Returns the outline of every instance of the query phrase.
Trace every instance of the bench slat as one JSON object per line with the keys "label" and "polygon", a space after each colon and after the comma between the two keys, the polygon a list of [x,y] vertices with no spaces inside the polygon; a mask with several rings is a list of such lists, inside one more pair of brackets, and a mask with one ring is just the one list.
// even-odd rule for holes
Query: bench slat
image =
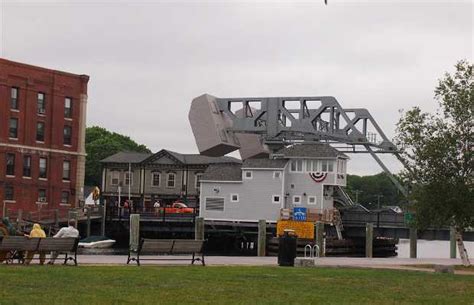
{"label": "bench slat", "polygon": [[172,254],[184,254],[201,253],[202,251],[203,245],[203,241],[201,240],[175,240],[175,242],[174,246],[172,250]]}
{"label": "bench slat", "polygon": [[144,239],[142,242],[141,253],[145,253],[143,252],[149,253],[153,252],[154,253],[170,253],[173,246],[174,240],[170,240],[164,239],[160,240],[152,239]]}
{"label": "bench slat", "polygon": [[46,238],[41,240],[38,249],[38,251],[66,251],[71,252],[75,251],[76,247],[77,239],[75,238]]}
{"label": "bench slat", "polygon": [[0,244],[0,250],[7,251],[17,250],[18,251],[36,251],[37,249],[40,238],[31,238],[20,236],[7,236],[9,237],[4,237],[1,243]]}

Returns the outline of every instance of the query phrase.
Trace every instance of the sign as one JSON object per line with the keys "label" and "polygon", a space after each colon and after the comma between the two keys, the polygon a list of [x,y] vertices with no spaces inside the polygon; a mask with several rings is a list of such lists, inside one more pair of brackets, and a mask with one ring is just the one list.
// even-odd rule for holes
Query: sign
{"label": "sign", "polygon": [[298,221],[285,220],[281,220],[277,222],[277,236],[281,236],[284,234],[284,230],[288,229],[293,230],[294,230],[298,238],[305,239],[314,239],[314,222]]}
{"label": "sign", "polygon": [[307,208],[303,207],[295,207],[293,210],[293,219],[296,221],[306,221],[307,212]]}

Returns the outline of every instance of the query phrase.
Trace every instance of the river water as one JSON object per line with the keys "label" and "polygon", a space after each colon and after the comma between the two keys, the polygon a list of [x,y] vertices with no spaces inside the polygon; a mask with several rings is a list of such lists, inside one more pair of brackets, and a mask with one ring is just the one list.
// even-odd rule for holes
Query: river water
{"label": "river water", "polygon": [[[417,240],[417,258],[450,258],[450,241],[428,240]],[[398,246],[398,257],[403,258],[409,258],[409,239],[400,239]],[[474,242],[464,242],[467,252],[470,257],[474,257]],[[459,252],[456,246],[457,257],[459,258]]]}

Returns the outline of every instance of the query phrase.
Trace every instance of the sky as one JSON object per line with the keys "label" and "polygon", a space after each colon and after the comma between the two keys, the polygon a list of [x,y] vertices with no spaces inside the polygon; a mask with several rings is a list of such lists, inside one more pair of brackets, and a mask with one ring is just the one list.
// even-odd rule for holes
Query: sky
{"label": "sky", "polygon": [[[198,153],[188,120],[188,111],[192,99],[204,93],[220,97],[311,96],[330,95],[335,97],[344,108],[367,108],[390,139],[394,136],[400,111],[418,106],[427,111],[434,111],[437,106],[433,92],[438,80],[461,59],[473,60],[473,1],[392,1],[386,0],[346,1],[328,0],[328,6],[322,0],[300,1],[119,1],[65,1],[44,1],[0,0],[0,56],[7,59],[90,76],[87,121],[88,126],[97,125],[129,136],[154,151],[164,148],[184,153]],[[378,173],[382,170],[370,156],[351,155],[348,172],[361,175]],[[382,158],[393,172],[401,170],[401,164],[390,155]]]}

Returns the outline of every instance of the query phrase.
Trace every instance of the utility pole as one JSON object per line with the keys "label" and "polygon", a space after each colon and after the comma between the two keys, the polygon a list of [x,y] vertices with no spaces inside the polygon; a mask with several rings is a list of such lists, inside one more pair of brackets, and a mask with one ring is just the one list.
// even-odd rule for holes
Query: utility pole
{"label": "utility pole", "polygon": [[382,194],[378,194],[376,195],[377,199],[377,206],[379,211],[381,207],[380,204],[380,198],[384,197],[383,196]]}
{"label": "utility pole", "polygon": [[128,172],[128,199],[130,205],[131,202],[131,184],[132,180],[131,173],[131,163],[129,163]]}

